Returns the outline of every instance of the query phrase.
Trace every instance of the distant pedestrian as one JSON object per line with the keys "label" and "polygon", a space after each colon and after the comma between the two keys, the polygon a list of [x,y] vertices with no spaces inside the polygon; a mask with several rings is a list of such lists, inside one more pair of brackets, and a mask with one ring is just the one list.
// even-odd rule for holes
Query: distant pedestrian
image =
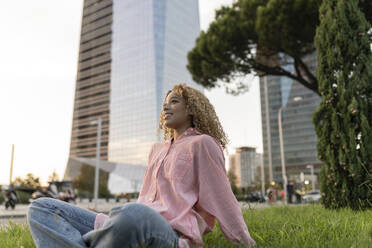
{"label": "distant pedestrian", "polygon": [[269,199],[269,202],[272,203],[273,201],[273,189],[271,185],[267,190],[267,195]]}

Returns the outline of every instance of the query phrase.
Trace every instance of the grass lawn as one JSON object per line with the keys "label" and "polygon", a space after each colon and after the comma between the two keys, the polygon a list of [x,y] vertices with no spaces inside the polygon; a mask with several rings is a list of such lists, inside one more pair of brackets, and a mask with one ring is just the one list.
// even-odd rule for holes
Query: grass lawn
{"label": "grass lawn", "polygon": [[24,225],[16,224],[9,222],[9,225],[5,227],[0,227],[0,247],[3,248],[23,248],[36,247],[32,239],[31,233],[30,233],[27,225],[25,223]]}
{"label": "grass lawn", "polygon": [[[251,236],[256,242],[258,247],[276,247],[280,248],[297,247],[301,248],[306,247],[310,248],[319,247],[325,247],[334,248],[339,247],[372,248],[372,210],[361,212],[354,212],[349,209],[344,209],[339,211],[333,210],[327,210],[318,204],[299,206],[298,207],[288,206],[275,207],[257,210],[253,210],[243,211],[244,218]],[[204,241],[207,247],[237,247],[230,244],[223,235],[220,229],[215,227],[212,232],[204,236]]]}
{"label": "grass lawn", "polygon": [[[314,205],[291,207],[284,206],[263,209],[242,211],[252,238],[257,241],[257,247],[310,247],[327,247],[331,248],[338,247],[372,248],[372,210],[361,212],[354,212],[348,209],[344,209],[339,211],[333,210],[326,210],[320,205]],[[0,247],[34,247],[30,233],[26,225],[18,225],[11,223],[6,227],[0,228]],[[230,243],[223,235],[217,224],[212,232],[204,236],[205,247],[237,247]]]}

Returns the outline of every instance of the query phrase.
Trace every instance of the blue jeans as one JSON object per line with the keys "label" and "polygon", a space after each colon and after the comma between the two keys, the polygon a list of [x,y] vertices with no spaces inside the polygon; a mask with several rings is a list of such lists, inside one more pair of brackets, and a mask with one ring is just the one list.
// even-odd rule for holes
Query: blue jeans
{"label": "blue jeans", "polygon": [[100,229],[94,231],[94,224],[96,213],[70,204],[62,201],[50,198],[39,198],[31,203],[28,210],[27,218],[33,238],[37,247],[66,247],[70,248],[81,247],[154,247],[177,247],[178,241],[178,236],[176,232],[169,224],[164,217],[146,205],[131,202],[119,207],[113,208],[110,212],[109,217]]}

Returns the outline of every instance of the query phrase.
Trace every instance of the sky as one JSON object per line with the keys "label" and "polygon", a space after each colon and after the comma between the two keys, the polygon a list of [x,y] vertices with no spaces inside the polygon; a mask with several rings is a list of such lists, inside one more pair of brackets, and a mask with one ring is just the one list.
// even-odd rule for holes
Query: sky
{"label": "sky", "polygon": [[[9,184],[12,144],[15,144],[13,168],[13,179],[17,176],[24,177],[28,173],[32,173],[40,178],[44,185],[49,177],[55,170],[61,179],[64,173],[69,154],[73,107],[75,89],[83,0],[68,0],[60,1],[46,0],[30,1],[26,0],[12,1],[3,0],[1,5],[0,12],[0,29],[2,33],[0,41],[0,167],[0,184]],[[238,96],[226,95],[224,88],[219,88],[204,92],[214,106],[221,123],[230,141],[228,148],[230,154],[234,152],[236,147],[243,146],[250,146],[257,147],[257,152],[262,152],[262,138],[259,93],[258,79],[252,76],[247,78],[247,82],[251,87],[248,93]],[[206,30],[214,18],[215,10],[224,5],[231,5],[234,0],[199,0],[199,9],[201,29]]]}

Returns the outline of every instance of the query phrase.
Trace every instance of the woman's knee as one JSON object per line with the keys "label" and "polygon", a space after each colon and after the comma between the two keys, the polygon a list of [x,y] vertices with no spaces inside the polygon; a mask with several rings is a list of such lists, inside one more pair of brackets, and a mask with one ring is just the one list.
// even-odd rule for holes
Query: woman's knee
{"label": "woman's knee", "polygon": [[115,227],[119,229],[124,229],[122,228],[133,230],[141,226],[141,222],[146,221],[146,216],[153,214],[152,209],[142,204],[136,203],[129,203],[125,205],[120,207],[113,208],[110,215],[110,220],[111,218],[112,224],[116,226]]}
{"label": "woman's knee", "polygon": [[145,205],[138,203],[131,202],[119,207],[116,207],[112,208],[111,213],[113,215],[119,215],[117,214],[124,215],[130,215],[137,216],[136,212],[137,213],[146,214],[150,214],[153,210],[149,207]]}
{"label": "woman's knee", "polygon": [[112,240],[120,243],[122,240],[134,242],[140,242],[144,243],[149,242],[153,242],[152,239],[164,239],[160,237],[169,237],[171,236],[170,232],[174,233],[175,239],[177,236],[164,218],[158,213],[156,211],[145,205],[136,203],[128,203],[123,206],[114,208],[111,210],[109,219],[106,220],[100,231],[102,233],[106,233],[110,232],[113,236]]}
{"label": "woman's knee", "polygon": [[27,215],[28,218],[30,219],[35,211],[46,211],[44,210],[49,209],[53,208],[54,205],[55,207],[55,201],[57,200],[50,198],[46,197],[42,197],[37,199],[36,199],[33,201],[31,203],[28,208]]}
{"label": "woman's knee", "polygon": [[34,200],[33,200],[29,206],[29,212],[30,210],[30,209],[41,208],[53,208],[54,205],[55,207],[55,202],[56,200],[52,198],[44,197],[40,197],[42,198],[38,198]]}
{"label": "woman's knee", "polygon": [[122,207],[123,211],[136,212],[147,212],[154,211],[151,208],[143,204],[139,203],[131,202],[126,204]]}
{"label": "woman's knee", "polygon": [[47,197],[42,197],[38,198],[32,201],[31,206],[34,205],[41,206],[45,206],[51,204],[54,200],[55,202],[55,199]]}
{"label": "woman's knee", "polygon": [[32,201],[30,205],[28,207],[26,215],[27,217],[27,221],[32,227],[32,225],[36,219],[41,219],[36,216],[40,216],[37,214],[35,214],[35,212],[39,212],[46,207],[46,202],[50,199],[46,198],[39,198],[37,199]]}

